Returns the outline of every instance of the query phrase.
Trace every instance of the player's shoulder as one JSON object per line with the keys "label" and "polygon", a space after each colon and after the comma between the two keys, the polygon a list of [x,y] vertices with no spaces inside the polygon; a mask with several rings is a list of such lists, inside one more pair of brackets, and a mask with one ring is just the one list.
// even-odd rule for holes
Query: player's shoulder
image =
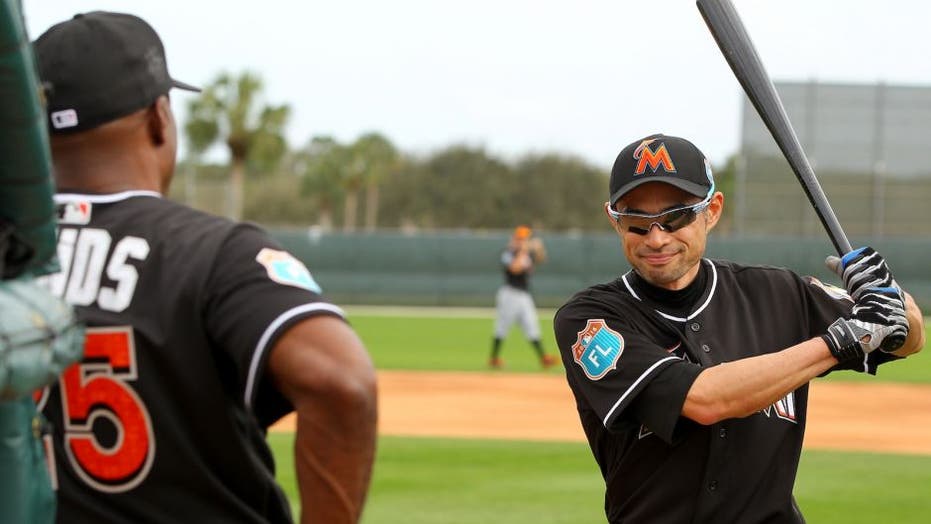
{"label": "player's shoulder", "polygon": [[761,264],[748,264],[722,259],[707,259],[715,268],[717,274],[722,277],[730,277],[739,281],[745,282],[762,281],[799,281],[801,278],[797,273],[785,267]]}
{"label": "player's shoulder", "polygon": [[579,317],[590,317],[597,314],[610,312],[613,314],[628,307],[635,301],[623,282],[622,277],[608,282],[596,284],[575,293],[556,311],[554,318],[558,320]]}
{"label": "player's shoulder", "polygon": [[218,229],[232,229],[236,226],[236,222],[228,218],[209,213],[166,198],[152,199],[148,203],[160,216],[164,227],[182,224],[193,234],[198,234],[204,231],[214,231]]}
{"label": "player's shoulder", "polygon": [[139,229],[147,232],[146,237],[156,245],[173,245],[172,252],[185,253],[208,260],[217,256],[236,253],[241,250],[257,250],[263,247],[279,247],[262,227],[254,223],[237,221],[194,208],[166,198],[140,198],[129,200],[119,211],[127,221],[139,220],[143,222]]}
{"label": "player's shoulder", "polygon": [[725,260],[711,260],[718,273],[718,285],[727,290],[734,288],[742,289],[751,294],[760,294],[772,297],[785,296],[797,297],[810,294],[814,289],[818,289],[835,299],[843,298],[845,291],[830,284],[824,283],[815,277],[800,274],[788,268],[778,266],[757,264],[743,264]]}
{"label": "player's shoulder", "polygon": [[167,199],[149,199],[144,205],[149,206],[151,213],[151,220],[155,221],[162,235],[171,238],[174,242],[191,244],[220,245],[232,242],[231,237],[237,241],[244,237],[268,237],[267,232],[259,225],[249,222],[236,221],[228,218],[190,207],[184,204]]}

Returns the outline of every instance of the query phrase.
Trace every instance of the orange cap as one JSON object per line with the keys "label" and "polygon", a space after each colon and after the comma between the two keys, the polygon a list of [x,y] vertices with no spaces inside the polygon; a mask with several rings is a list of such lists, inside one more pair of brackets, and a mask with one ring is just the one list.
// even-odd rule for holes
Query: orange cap
{"label": "orange cap", "polygon": [[530,237],[533,231],[528,227],[522,225],[517,227],[514,232],[514,237],[518,239],[526,239]]}

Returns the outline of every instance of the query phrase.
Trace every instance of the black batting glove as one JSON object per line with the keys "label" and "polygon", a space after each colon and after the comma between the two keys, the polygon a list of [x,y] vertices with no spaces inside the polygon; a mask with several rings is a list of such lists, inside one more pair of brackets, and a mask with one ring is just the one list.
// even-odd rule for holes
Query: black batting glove
{"label": "black batting glove", "polygon": [[846,254],[842,257],[828,256],[825,261],[826,266],[842,278],[846,289],[854,300],[858,300],[863,293],[870,289],[877,288],[893,288],[900,289],[883,257],[871,247],[861,247]]}
{"label": "black batting glove", "polygon": [[900,291],[894,288],[874,288],[864,292],[856,302],[849,319],[840,318],[830,325],[826,334],[822,336],[834,357],[840,362],[860,360],[867,354],[877,349],[884,352],[893,352],[901,346],[908,334],[908,322],[905,312],[904,301]]}

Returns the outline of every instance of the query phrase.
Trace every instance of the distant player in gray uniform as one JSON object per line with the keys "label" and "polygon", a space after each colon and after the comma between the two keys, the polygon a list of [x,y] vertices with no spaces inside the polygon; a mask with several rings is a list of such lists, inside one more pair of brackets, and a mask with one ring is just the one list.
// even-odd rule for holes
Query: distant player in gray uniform
{"label": "distant player in gray uniform", "polygon": [[529,289],[529,278],[536,265],[545,262],[546,255],[542,240],[533,236],[532,230],[526,226],[517,226],[507,247],[502,253],[501,262],[505,276],[505,284],[498,289],[496,296],[496,318],[493,342],[489,366],[496,369],[504,366],[500,355],[501,343],[514,323],[518,323],[537,354],[543,367],[548,368],[556,363],[556,358],[545,353],[540,340],[540,332],[535,303]]}

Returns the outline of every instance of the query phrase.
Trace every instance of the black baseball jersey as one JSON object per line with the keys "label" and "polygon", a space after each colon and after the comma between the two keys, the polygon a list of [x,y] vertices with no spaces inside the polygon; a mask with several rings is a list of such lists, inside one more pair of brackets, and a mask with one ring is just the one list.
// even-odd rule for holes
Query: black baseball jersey
{"label": "black baseball jersey", "polygon": [[303,264],[284,251],[260,229],[196,211],[144,190],[105,195],[57,194],[60,213],[58,251],[62,272],[45,278],[50,289],[71,304],[88,327],[83,360],[67,369],[40,401],[52,425],[54,476],[58,491],[58,520],[71,523],[263,522],[291,522],[288,500],[274,481],[274,462],[264,437],[268,426],[293,408],[264,377],[269,350],[284,331],[298,321],[319,314],[343,316],[339,308],[321,299],[319,288]]}
{"label": "black baseball jersey", "polygon": [[[703,426],[680,415],[688,390],[703,368],[756,355],[775,352],[825,333],[829,324],[851,310],[852,303],[844,291],[795,274],[785,269],[704,260],[696,285],[702,286],[685,310],[654,300],[657,291],[632,271],[612,282],[594,286],[575,295],[556,313],[554,328],[569,383],[575,396],[582,425],[606,483],[605,510],[610,523],[633,522],[797,523],[804,522],[791,496],[806,424],[807,384],[754,415]],[[867,360],[846,367],[875,373],[877,365],[894,357],[874,351]]]}
{"label": "black baseball jersey", "polygon": [[510,265],[514,260],[518,252],[516,249],[508,248],[502,252],[501,261],[505,277],[506,284],[517,289],[529,291],[529,278],[534,266],[537,261],[535,254],[531,252],[526,253],[530,260],[530,265],[526,270],[519,272],[511,272]]}

